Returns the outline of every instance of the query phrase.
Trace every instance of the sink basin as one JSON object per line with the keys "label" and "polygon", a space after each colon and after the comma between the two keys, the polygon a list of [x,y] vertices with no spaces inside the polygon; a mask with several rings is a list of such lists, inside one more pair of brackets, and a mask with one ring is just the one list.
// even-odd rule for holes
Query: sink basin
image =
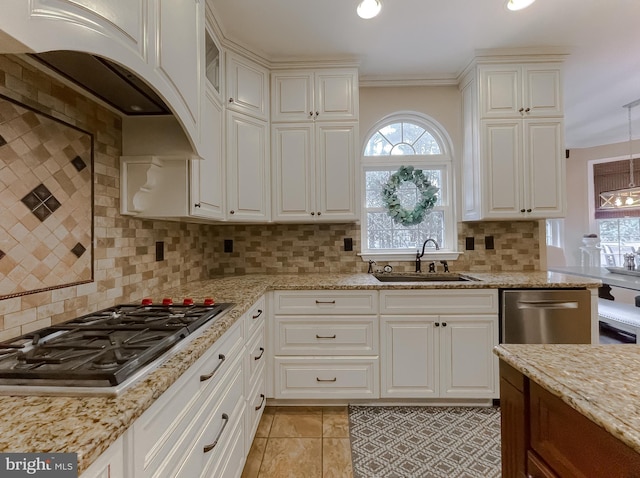
{"label": "sink basin", "polygon": [[379,282],[428,282],[451,281],[474,281],[479,280],[472,277],[457,273],[382,273],[373,275]]}

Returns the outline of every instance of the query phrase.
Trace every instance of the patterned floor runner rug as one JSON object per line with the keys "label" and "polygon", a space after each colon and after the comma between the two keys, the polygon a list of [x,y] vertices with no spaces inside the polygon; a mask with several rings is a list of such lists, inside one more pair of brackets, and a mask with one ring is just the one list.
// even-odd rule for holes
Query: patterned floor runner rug
{"label": "patterned floor runner rug", "polygon": [[349,406],[349,422],[354,478],[501,478],[500,428],[500,409],[495,407],[429,407],[407,406]]}

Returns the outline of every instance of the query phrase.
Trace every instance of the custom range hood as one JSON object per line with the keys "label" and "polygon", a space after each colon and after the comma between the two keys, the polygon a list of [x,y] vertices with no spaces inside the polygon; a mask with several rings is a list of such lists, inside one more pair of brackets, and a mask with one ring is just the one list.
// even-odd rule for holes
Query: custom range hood
{"label": "custom range hood", "polygon": [[126,116],[151,115],[171,115],[172,113],[163,100],[142,80],[136,75],[125,68],[109,60],[87,53],[72,51],[51,51],[28,55],[116,109]]}

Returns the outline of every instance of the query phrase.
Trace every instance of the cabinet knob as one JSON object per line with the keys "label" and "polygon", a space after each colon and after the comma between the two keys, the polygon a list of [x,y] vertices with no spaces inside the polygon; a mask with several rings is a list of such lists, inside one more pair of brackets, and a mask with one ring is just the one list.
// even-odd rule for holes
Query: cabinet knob
{"label": "cabinet knob", "polygon": [[234,99],[233,98],[229,98],[229,103],[233,103],[234,101]]}
{"label": "cabinet knob", "polygon": [[525,212],[525,209],[521,209],[520,212],[523,213]]}
{"label": "cabinet knob", "polygon": [[309,117],[312,118],[313,116],[313,111],[310,111],[309,113]]}
{"label": "cabinet knob", "polygon": [[440,323],[436,322],[435,321],[435,325],[434,323],[435,327],[439,327],[440,325]]}
{"label": "cabinet knob", "polygon": [[521,107],[518,111],[521,113],[523,113],[524,109],[524,108]]}
{"label": "cabinet knob", "polygon": [[235,214],[235,211],[233,210],[231,210],[230,213],[230,214],[234,215],[232,214]]}
{"label": "cabinet knob", "polygon": [[525,109],[525,112],[528,113],[530,112],[530,108],[529,107]]}
{"label": "cabinet knob", "polygon": [[319,112],[317,110],[315,113],[315,117],[317,118],[319,116]]}
{"label": "cabinet knob", "polygon": [[315,215],[315,212],[313,212],[309,213],[313,216]]}
{"label": "cabinet knob", "polygon": [[201,207],[200,203],[196,203],[195,205],[194,203],[194,207],[199,208]]}
{"label": "cabinet knob", "polygon": [[321,214],[321,212],[318,212],[317,215],[320,216]]}
{"label": "cabinet knob", "polygon": [[527,209],[526,212],[530,213],[531,211],[532,213],[532,209]]}
{"label": "cabinet knob", "polygon": [[447,325],[446,321],[445,323],[444,321],[442,324],[443,327],[446,327]]}

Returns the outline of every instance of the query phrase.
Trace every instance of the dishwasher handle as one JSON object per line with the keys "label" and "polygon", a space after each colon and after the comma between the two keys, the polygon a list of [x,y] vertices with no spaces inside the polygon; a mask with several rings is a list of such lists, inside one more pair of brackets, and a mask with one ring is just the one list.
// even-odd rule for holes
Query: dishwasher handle
{"label": "dishwasher handle", "polygon": [[517,308],[520,309],[576,309],[580,306],[577,301],[555,300],[521,300],[517,302]]}

